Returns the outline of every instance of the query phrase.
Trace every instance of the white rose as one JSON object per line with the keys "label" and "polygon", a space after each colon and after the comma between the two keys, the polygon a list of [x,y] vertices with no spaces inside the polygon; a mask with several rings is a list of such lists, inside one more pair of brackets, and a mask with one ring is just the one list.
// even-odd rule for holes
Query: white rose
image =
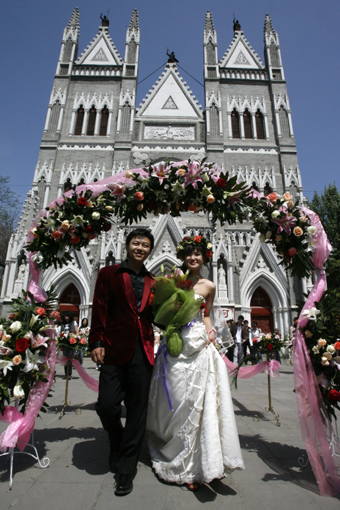
{"label": "white rose", "polygon": [[332,358],[332,355],[328,352],[324,352],[323,357],[324,358],[326,358],[329,362]]}
{"label": "white rose", "polygon": [[307,228],[307,232],[312,235],[316,233],[316,227],[314,226],[310,226]]}
{"label": "white rose", "polygon": [[25,394],[23,389],[21,385],[19,384],[18,384],[14,387],[13,391],[13,395],[16,400],[18,400],[23,397],[24,397]]}
{"label": "white rose", "polygon": [[275,219],[280,216],[280,212],[276,210],[276,211],[273,212],[271,216]]}
{"label": "white rose", "polygon": [[325,366],[328,366],[329,364],[329,362],[327,358],[323,356],[321,359],[321,364]]}
{"label": "white rose", "polygon": [[333,345],[329,345],[327,348],[327,352],[331,354],[332,356],[336,351],[336,350]]}
{"label": "white rose", "polygon": [[318,354],[319,353],[319,349],[318,346],[313,346],[312,350],[314,354]]}
{"label": "white rose", "polygon": [[9,328],[13,334],[14,333],[15,333],[19,331],[22,327],[22,323],[20,321],[16,321],[12,323]]}
{"label": "white rose", "polygon": [[92,217],[95,221],[96,220],[100,219],[100,213],[95,211],[95,212],[92,213]]}

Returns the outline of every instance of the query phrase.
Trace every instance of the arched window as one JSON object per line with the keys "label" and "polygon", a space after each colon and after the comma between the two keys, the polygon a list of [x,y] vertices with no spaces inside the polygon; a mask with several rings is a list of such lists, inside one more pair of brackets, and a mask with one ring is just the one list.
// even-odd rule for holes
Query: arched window
{"label": "arched window", "polygon": [[109,251],[108,254],[105,259],[105,266],[115,265],[115,258],[112,251]]}
{"label": "arched window", "polygon": [[264,196],[268,196],[269,194],[273,192],[272,186],[271,188],[269,181],[268,183],[267,181],[265,187],[264,185],[264,190],[263,192]]}
{"label": "arched window", "polygon": [[102,136],[106,136],[107,132],[108,121],[109,115],[109,111],[107,107],[106,106],[102,109],[101,114],[101,118],[99,135]]}
{"label": "arched window", "polygon": [[206,47],[207,60],[207,64],[214,65],[215,63],[215,50],[214,46],[210,40]]}
{"label": "arched window", "polygon": [[84,109],[82,105],[78,108],[76,115],[76,121],[75,126],[74,135],[81,135],[82,133],[82,129],[84,117]]}
{"label": "arched window", "polygon": [[244,128],[245,139],[251,139],[253,138],[252,129],[252,122],[251,115],[248,109],[246,109],[243,114]]}
{"label": "arched window", "polygon": [[239,118],[239,114],[236,109],[234,109],[231,114],[232,130],[232,137],[238,139],[236,138],[240,138],[240,129]]}
{"label": "arched window", "polygon": [[210,109],[210,134],[213,135],[218,135],[219,133],[219,116],[217,107],[213,104]]}
{"label": "arched window", "polygon": [[134,39],[132,39],[129,44],[128,49],[127,59],[127,63],[135,63],[136,59],[137,44],[136,43]]}
{"label": "arched window", "polygon": [[87,134],[89,136],[93,136],[94,134],[96,118],[96,108],[93,106],[92,106],[89,112],[89,117],[88,121]]}
{"label": "arched window", "polygon": [[255,117],[256,127],[257,135],[257,139],[265,139],[264,119],[262,112],[258,109],[256,112]]}
{"label": "arched window", "polygon": [[67,63],[70,61],[71,57],[72,48],[73,44],[72,40],[69,38],[64,45],[63,57],[62,62]]}
{"label": "arched window", "polygon": [[288,116],[287,111],[281,106],[279,110],[279,117],[280,121],[281,133],[282,137],[290,137],[290,134]]}
{"label": "arched window", "polygon": [[274,67],[279,67],[280,65],[279,61],[278,50],[275,44],[272,42],[270,46],[270,51],[271,65]]}
{"label": "arched window", "polygon": [[38,201],[39,199],[38,206],[38,210],[40,210],[43,208],[44,204],[45,188],[46,184],[45,177],[41,177],[38,182]]}
{"label": "arched window", "polygon": [[73,187],[72,188],[72,183],[70,178],[67,178],[67,179],[64,184],[63,189],[64,192],[66,192],[72,189]]}
{"label": "arched window", "polygon": [[51,109],[51,113],[49,122],[48,131],[49,133],[54,132],[56,132],[58,125],[59,118],[61,106],[59,101],[56,101],[53,105]]}
{"label": "arched window", "polygon": [[127,102],[122,108],[121,125],[121,129],[119,130],[123,133],[129,133],[130,129],[130,128],[131,107]]}

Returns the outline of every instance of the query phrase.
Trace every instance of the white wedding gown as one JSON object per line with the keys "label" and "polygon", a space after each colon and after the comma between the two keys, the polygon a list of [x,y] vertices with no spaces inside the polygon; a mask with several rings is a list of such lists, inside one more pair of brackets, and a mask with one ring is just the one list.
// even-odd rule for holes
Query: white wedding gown
{"label": "white wedding gown", "polygon": [[[150,390],[147,429],[147,439],[153,466],[157,474],[166,481],[180,484],[209,482],[217,478],[221,478],[229,471],[236,469],[244,469],[231,396],[227,369],[216,348],[211,344],[206,349],[207,335],[201,311],[190,326],[182,328],[183,348],[178,358],[167,353],[164,357],[165,348],[160,347],[161,353],[156,359]],[[165,382],[173,410],[170,410],[163,375],[165,375]]]}

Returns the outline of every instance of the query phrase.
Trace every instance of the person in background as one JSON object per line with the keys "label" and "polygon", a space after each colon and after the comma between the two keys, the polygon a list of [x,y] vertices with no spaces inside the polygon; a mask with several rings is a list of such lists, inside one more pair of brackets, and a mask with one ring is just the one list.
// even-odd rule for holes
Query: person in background
{"label": "person in background", "polygon": [[[58,335],[64,332],[66,336],[70,333],[74,333],[75,335],[79,335],[78,325],[76,321],[74,320],[74,316],[73,312],[69,311],[65,311],[61,316],[61,324],[58,331]],[[69,379],[73,378],[72,377],[72,363],[68,361],[69,369]],[[63,355],[67,357],[69,356],[69,350],[63,347]],[[67,376],[67,364],[64,368],[65,374],[65,379]],[[71,352],[71,357],[73,354]]]}
{"label": "person in background", "polygon": [[[88,324],[88,320],[87,318],[83,318],[80,325],[79,332],[80,336],[81,336],[87,339],[89,334],[90,328]],[[81,350],[80,353],[80,360],[81,364],[83,364],[84,356],[84,350]]]}
{"label": "person in background", "polygon": [[253,344],[253,362],[256,363],[256,356],[258,359],[260,363],[262,360],[262,356],[261,352],[257,351],[256,352],[256,347],[254,345],[254,338],[258,338],[261,336],[262,332],[260,328],[258,328],[258,325],[256,321],[252,321],[252,326],[250,331],[252,346]]}
{"label": "person in background", "polygon": [[240,315],[236,324],[234,322],[231,326],[230,331],[233,338],[235,342],[234,352],[233,356],[233,360],[234,364],[237,364],[242,360],[243,356],[243,348],[242,346],[243,342],[242,333],[244,317]]}
{"label": "person in background", "polygon": [[[253,350],[252,347],[252,342],[250,336],[250,331],[249,324],[248,320],[245,320],[244,323],[242,331],[242,337],[243,345],[242,343],[243,349],[243,356],[246,357],[247,355],[247,348],[249,348],[249,352],[251,355]],[[248,364],[248,361],[246,361],[245,364]]]}

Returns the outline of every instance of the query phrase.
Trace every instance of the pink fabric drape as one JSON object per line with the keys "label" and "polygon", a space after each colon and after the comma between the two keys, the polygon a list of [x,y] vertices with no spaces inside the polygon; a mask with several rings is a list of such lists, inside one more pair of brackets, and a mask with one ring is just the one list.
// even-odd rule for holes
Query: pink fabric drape
{"label": "pink fabric drape", "polygon": [[[87,374],[87,373],[82,366],[79,361],[72,358],[70,360],[75,369],[76,370],[86,386],[93,391],[98,393],[99,389],[99,382]],[[66,356],[62,356],[58,354],[57,357],[56,361],[63,366],[66,366],[68,359]]]}
{"label": "pink fabric drape", "polygon": [[[264,372],[264,371],[272,377],[278,377],[279,373],[280,363],[274,359],[269,361],[265,361],[249,367],[240,367],[238,371],[237,377],[241,379],[249,379],[260,373]],[[237,365],[232,362],[223,354],[222,358],[226,365],[229,373],[231,373],[237,369]]]}

